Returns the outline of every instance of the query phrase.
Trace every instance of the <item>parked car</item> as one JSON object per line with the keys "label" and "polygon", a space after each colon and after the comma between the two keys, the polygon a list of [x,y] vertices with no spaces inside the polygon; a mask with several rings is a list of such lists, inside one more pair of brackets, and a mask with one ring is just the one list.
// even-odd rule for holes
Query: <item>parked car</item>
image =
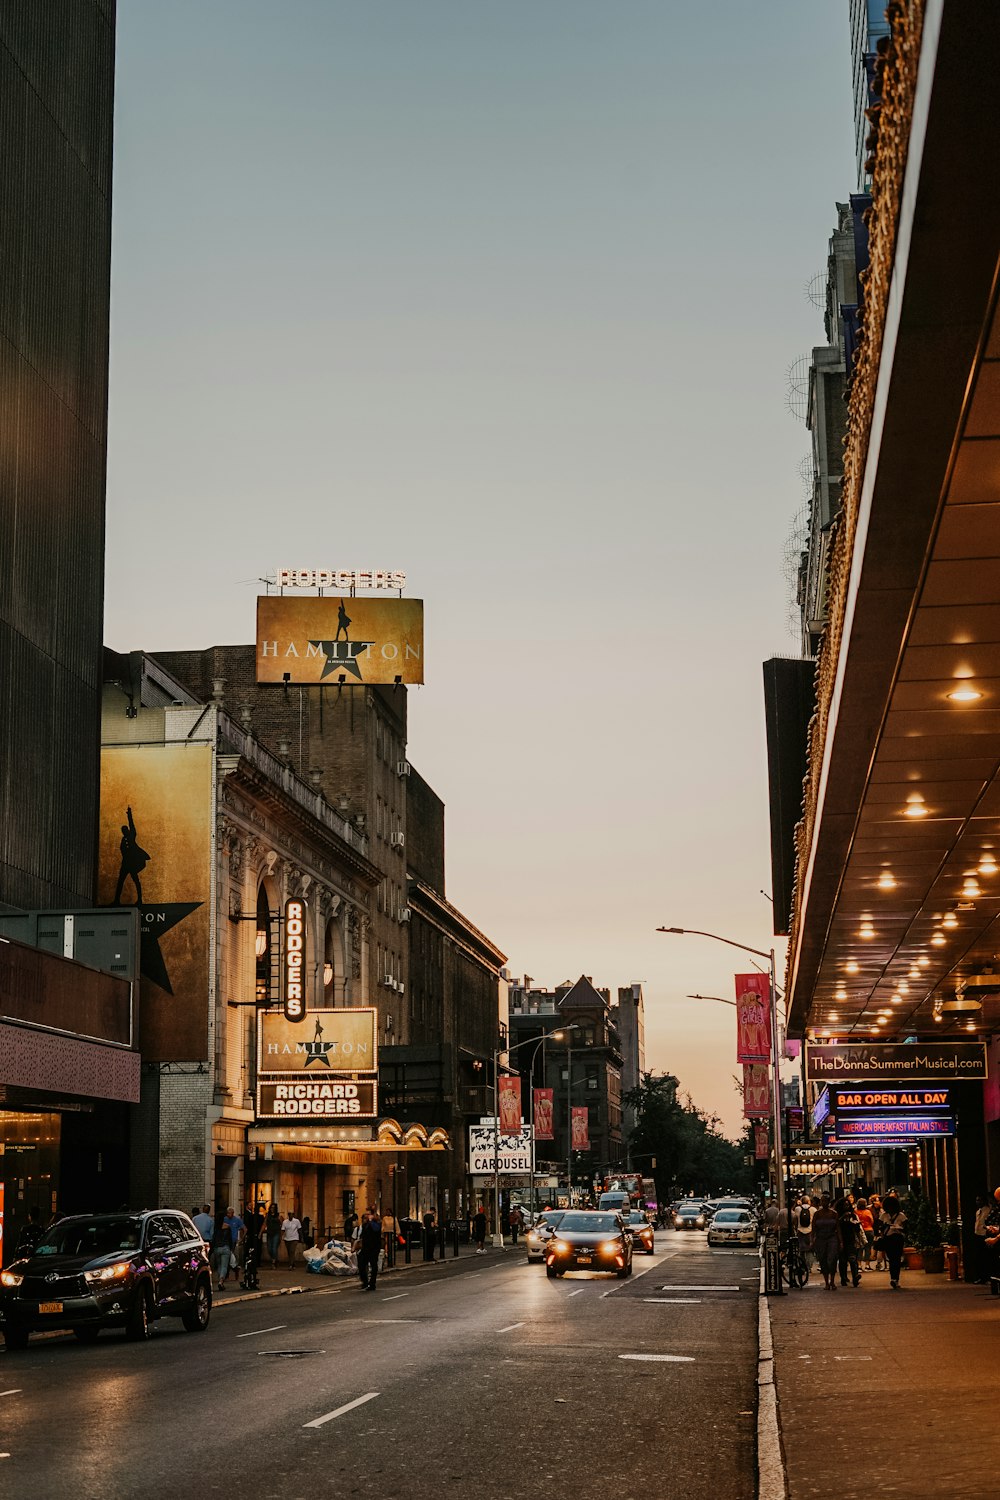
{"label": "parked car", "polygon": [[706,1216],[700,1203],[696,1202],[682,1203],[675,1211],[674,1224],[675,1231],[690,1229],[703,1230],[706,1226]]}
{"label": "parked car", "polygon": [[148,1339],[153,1321],[165,1316],[179,1317],[187,1331],[200,1332],[208,1327],[212,1302],[212,1278],[208,1254],[201,1235],[185,1213],[161,1208],[151,1211],[72,1216],[61,1220],[44,1234],[32,1252],[0,1272],[0,1320],[7,1349],[26,1348],[31,1331],[70,1328],[81,1342],[94,1342],[103,1327],[121,1326],[130,1340]]}
{"label": "parked car", "polygon": [[528,1263],[541,1263],[544,1259],[545,1246],[551,1238],[566,1210],[546,1210],[539,1215],[536,1221],[528,1230],[525,1236],[525,1243]]}
{"label": "parked car", "polygon": [[757,1243],[757,1226],[755,1218],[749,1210],[741,1208],[720,1208],[708,1229],[707,1242],[709,1246],[729,1244],[748,1244],[754,1247]]}
{"label": "parked car", "polygon": [[653,1226],[649,1222],[645,1214],[638,1210],[633,1210],[623,1217],[626,1227],[630,1230],[633,1240],[633,1249],[639,1248],[649,1255],[655,1254],[655,1239]]}
{"label": "parked car", "polygon": [[567,1271],[581,1269],[611,1272],[623,1279],[632,1274],[632,1239],[619,1214],[599,1211],[566,1211],[545,1248],[546,1273],[550,1278],[564,1276]]}

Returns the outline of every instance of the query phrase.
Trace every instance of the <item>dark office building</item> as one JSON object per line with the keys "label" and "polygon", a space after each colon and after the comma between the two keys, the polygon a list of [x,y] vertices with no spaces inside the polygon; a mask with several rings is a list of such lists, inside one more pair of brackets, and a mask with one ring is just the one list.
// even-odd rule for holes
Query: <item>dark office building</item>
{"label": "dark office building", "polygon": [[98,811],[102,655],[115,0],[4,0],[0,7],[0,698],[0,995],[0,1228],[8,1260],[30,1209],[45,1222],[55,1212],[115,1206],[127,1195],[127,1106],[139,1099],[139,1056],[132,1044],[135,914],[94,912]]}
{"label": "dark office building", "polygon": [[0,8],[0,431],[0,799],[0,909],[57,907],[92,902],[97,815],[103,597],[115,0],[6,0]]}

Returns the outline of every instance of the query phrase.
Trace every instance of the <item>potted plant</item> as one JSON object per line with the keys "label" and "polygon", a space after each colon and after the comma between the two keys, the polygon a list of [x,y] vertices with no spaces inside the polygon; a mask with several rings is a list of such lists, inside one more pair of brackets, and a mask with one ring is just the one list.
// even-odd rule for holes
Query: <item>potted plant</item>
{"label": "potted plant", "polygon": [[944,1273],[944,1256],[942,1228],[930,1203],[926,1197],[921,1196],[917,1201],[915,1221],[912,1232],[914,1243],[921,1252],[924,1271],[928,1273]]}

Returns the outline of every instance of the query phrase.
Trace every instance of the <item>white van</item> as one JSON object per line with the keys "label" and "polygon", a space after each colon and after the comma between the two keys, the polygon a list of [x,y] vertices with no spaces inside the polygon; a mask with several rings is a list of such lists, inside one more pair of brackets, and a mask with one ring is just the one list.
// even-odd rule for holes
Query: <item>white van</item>
{"label": "white van", "polygon": [[627,1212],[631,1206],[631,1198],[628,1192],[619,1190],[602,1193],[598,1203],[598,1210],[617,1212]]}

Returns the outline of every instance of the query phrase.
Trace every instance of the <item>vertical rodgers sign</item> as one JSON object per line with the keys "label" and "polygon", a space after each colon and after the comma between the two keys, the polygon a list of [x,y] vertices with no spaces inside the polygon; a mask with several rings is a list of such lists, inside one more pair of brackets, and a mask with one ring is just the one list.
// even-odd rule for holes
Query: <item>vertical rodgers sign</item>
{"label": "vertical rodgers sign", "polygon": [[375,1009],[307,1011],[304,1026],[275,1011],[263,1011],[259,1013],[257,1109],[258,1119],[312,1122],[374,1118],[377,1113],[377,1069]]}
{"label": "vertical rodgers sign", "polygon": [[423,600],[332,596],[260,596],[257,602],[256,682],[299,685],[423,684]]}

